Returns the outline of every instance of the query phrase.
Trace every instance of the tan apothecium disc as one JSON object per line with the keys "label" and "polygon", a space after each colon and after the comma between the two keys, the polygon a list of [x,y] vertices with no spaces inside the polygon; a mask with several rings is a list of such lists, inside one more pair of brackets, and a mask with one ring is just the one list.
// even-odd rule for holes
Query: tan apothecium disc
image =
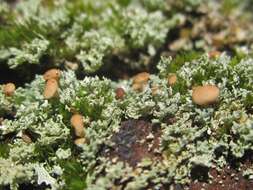
{"label": "tan apothecium disc", "polygon": [[154,96],[158,94],[159,88],[157,85],[153,85],[155,86],[152,86],[151,90],[152,92],[153,97]]}
{"label": "tan apothecium disc", "polygon": [[192,98],[193,102],[198,105],[203,106],[209,105],[214,103],[217,102],[219,95],[220,91],[219,88],[214,85],[206,85],[202,86],[198,86],[193,89]]}
{"label": "tan apothecium disc", "polygon": [[71,118],[70,122],[71,122],[72,127],[74,128],[75,134],[78,137],[84,137],[84,123],[82,115],[78,114],[74,114]]}
{"label": "tan apothecium disc", "polygon": [[140,73],[134,76],[133,78],[133,82],[132,86],[133,90],[138,91],[142,91],[147,83],[150,77],[150,74],[146,72],[141,72],[143,73]]}
{"label": "tan apothecium disc", "polygon": [[134,76],[133,79],[133,83],[136,83],[134,84],[139,83],[145,83],[149,80],[150,76],[150,74],[146,72],[141,72],[143,73],[140,73]]}
{"label": "tan apothecium disc", "polygon": [[133,90],[141,92],[143,90],[145,86],[145,84],[139,83],[134,83],[132,86],[132,88]]}
{"label": "tan apothecium disc", "polygon": [[43,95],[45,99],[50,99],[56,96],[57,96],[58,92],[58,84],[57,80],[53,79],[49,79],[46,83],[44,90],[44,94]]}
{"label": "tan apothecium disc", "polygon": [[3,86],[3,91],[6,96],[12,96],[14,94],[15,90],[16,89],[15,84],[11,83],[8,83]]}
{"label": "tan apothecium disc", "polygon": [[59,80],[59,79],[61,75],[61,71],[58,69],[51,69],[47,71],[46,71],[43,76],[44,80],[46,80],[46,81],[50,79],[52,79]]}
{"label": "tan apothecium disc", "polygon": [[172,86],[177,82],[177,78],[176,74],[172,73],[173,74],[169,74],[168,79],[168,85],[170,86]]}
{"label": "tan apothecium disc", "polygon": [[78,138],[74,140],[74,144],[78,145],[76,146],[81,145],[86,143],[86,139],[84,138]]}
{"label": "tan apothecium disc", "polygon": [[208,56],[211,58],[216,58],[220,56],[221,54],[221,52],[215,50],[213,51],[208,52]]}

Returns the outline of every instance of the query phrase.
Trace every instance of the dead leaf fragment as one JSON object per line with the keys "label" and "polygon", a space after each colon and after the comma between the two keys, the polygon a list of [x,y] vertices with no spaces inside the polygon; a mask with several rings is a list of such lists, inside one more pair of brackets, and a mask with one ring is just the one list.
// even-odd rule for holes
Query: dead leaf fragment
{"label": "dead leaf fragment", "polygon": [[32,143],[32,138],[31,140],[30,136],[24,133],[23,132],[21,137],[24,142],[28,144]]}

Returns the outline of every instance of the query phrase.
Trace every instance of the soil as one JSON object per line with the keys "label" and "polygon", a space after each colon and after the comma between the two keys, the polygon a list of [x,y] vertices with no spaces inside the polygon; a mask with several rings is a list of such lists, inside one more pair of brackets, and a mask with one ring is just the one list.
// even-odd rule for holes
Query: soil
{"label": "soil", "polygon": [[[225,167],[220,171],[213,169],[210,170],[209,173],[211,177],[209,183],[206,181],[192,181],[188,187],[190,190],[241,190],[252,190],[253,188],[253,180],[247,179],[243,176],[243,171],[250,167],[252,167],[253,161],[253,152],[247,152],[243,158],[241,159],[233,160],[229,160],[230,164]],[[240,170],[238,170],[238,166],[239,162],[241,165]],[[186,187],[182,188],[185,189]]]}
{"label": "soil", "polygon": [[122,122],[119,132],[113,135],[111,140],[116,144],[112,147],[107,147],[103,150],[103,154],[108,157],[112,160],[117,159],[126,163],[133,167],[136,167],[140,161],[144,158],[149,158],[153,160],[162,159],[160,154],[156,150],[159,148],[161,131],[159,127],[151,124],[152,123],[142,120],[130,120]]}
{"label": "soil", "polygon": [[220,189],[227,190],[252,190],[253,188],[253,180],[249,180],[245,179],[242,175],[242,171],[239,172],[232,168],[228,166],[221,171],[219,172],[213,168],[210,172],[211,175],[213,179],[212,179],[210,183],[202,182],[193,182],[189,185],[189,189],[192,190],[199,190],[203,189],[208,190],[222,190]]}
{"label": "soil", "polygon": [[[159,148],[161,132],[160,126],[154,126],[149,122],[145,120],[129,120],[122,122],[119,132],[113,135],[111,139],[115,144],[113,147],[106,147],[102,150],[102,154],[106,157],[110,158],[111,161],[116,159],[128,163],[131,167],[136,167],[140,161],[144,158],[150,158],[153,160],[161,160],[162,158],[160,154],[156,153],[155,149]],[[207,167],[205,171],[203,168],[197,168],[193,172],[192,177],[192,181],[190,184],[186,185],[175,184],[171,185],[164,185],[163,190],[171,188],[175,190],[243,190],[253,190],[253,180],[246,179],[242,174],[244,170],[252,165],[253,161],[253,153],[248,153],[243,159],[237,160],[232,160],[231,163],[220,171],[213,169],[208,170]],[[242,170],[238,171],[238,163],[241,163],[241,169]],[[173,122],[173,118],[168,119],[168,123]],[[148,136],[153,136],[152,141],[147,138]],[[208,171],[210,175],[210,178],[208,178]]]}

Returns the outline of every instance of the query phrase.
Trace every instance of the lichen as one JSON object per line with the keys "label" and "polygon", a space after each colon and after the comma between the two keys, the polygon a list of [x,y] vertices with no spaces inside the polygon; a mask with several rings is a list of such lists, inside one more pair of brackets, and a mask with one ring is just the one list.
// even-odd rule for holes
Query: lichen
{"label": "lichen", "polygon": [[[198,26],[215,24],[210,21],[210,15],[217,15],[213,18],[228,18],[224,15],[217,16],[220,4],[211,9],[212,2],[187,0],[178,2],[155,0],[117,0],[108,1],[78,0],[72,1],[60,0],[54,1],[29,0],[19,1],[14,4],[0,3],[0,45],[0,62],[7,71],[23,71],[33,80],[26,84],[18,84],[14,93],[9,96],[4,93],[4,85],[0,85],[0,189],[6,187],[14,190],[26,184],[36,187],[44,186],[48,189],[82,190],[126,189],[157,189],[168,188],[173,184],[187,184],[194,180],[208,180],[210,170],[214,168],[220,170],[230,164],[231,160],[239,161],[253,148],[253,87],[253,60],[250,54],[251,48],[240,45],[248,41],[242,36],[230,38],[232,32],[225,29],[224,43],[213,44],[212,36],[199,41],[199,34],[203,33]],[[211,85],[218,89],[219,94],[216,100],[206,105],[198,105],[192,100],[195,87]],[[57,79],[57,93],[48,99],[43,96],[46,80],[42,75],[45,70],[54,67],[61,70],[61,74]],[[71,123],[71,118],[75,113],[82,117],[82,144],[74,143],[78,138]],[[130,72],[116,80],[107,78],[103,75],[107,70],[119,72],[121,67]],[[140,88],[134,88],[136,78],[130,77],[138,71],[149,71],[145,80],[140,82]],[[194,50],[199,49],[207,51],[230,48],[230,57],[226,52],[204,53]],[[177,50],[171,50],[171,44],[182,40],[187,43]],[[251,167],[244,172],[244,176],[252,177]],[[123,97],[117,98],[117,88],[122,89]],[[179,53],[182,49],[190,47],[192,51]],[[178,54],[173,58],[165,55],[163,49],[171,55]],[[144,121],[136,128],[133,121]],[[168,81],[168,76],[175,76],[173,83]],[[75,69],[69,69],[68,64],[75,64]],[[145,133],[145,123],[148,124],[148,134]],[[139,131],[144,139],[136,138]],[[244,2],[238,9],[246,9]],[[188,30],[187,25],[192,25],[193,31]],[[248,50],[239,53],[238,48]],[[130,127],[122,131],[126,123]],[[220,27],[222,32],[224,25],[217,23]],[[34,68],[36,76],[30,74]],[[203,172],[198,175],[199,168]],[[133,164],[128,160],[135,160]]]}

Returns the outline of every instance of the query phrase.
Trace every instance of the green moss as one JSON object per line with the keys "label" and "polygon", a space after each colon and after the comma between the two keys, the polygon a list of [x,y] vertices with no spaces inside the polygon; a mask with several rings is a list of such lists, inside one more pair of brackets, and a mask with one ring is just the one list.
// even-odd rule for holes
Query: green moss
{"label": "green moss", "polygon": [[63,189],[70,190],[82,190],[86,188],[87,187],[86,180],[86,175],[83,171],[82,169],[82,165],[75,160],[73,159],[74,160],[70,160],[64,161],[66,160],[59,161],[60,165],[64,170],[63,175],[63,179],[66,181],[64,182],[68,185]]}
{"label": "green moss", "polygon": [[187,52],[182,52],[176,55],[176,57],[170,60],[165,58],[165,57],[161,59],[160,63],[158,65],[159,70],[160,68],[160,73],[162,77],[164,77],[168,76],[169,73],[176,73],[185,63],[190,62],[199,58],[203,55],[201,52],[191,51]]}
{"label": "green moss", "polygon": [[243,54],[236,54],[231,60],[230,65],[233,67],[237,65],[239,63],[240,63],[241,60],[247,58],[247,55]]}
{"label": "green moss", "polygon": [[222,8],[221,8],[223,13],[227,15],[229,15],[234,9],[235,11],[235,8],[239,6],[240,2],[237,0],[224,0],[222,4]]}
{"label": "green moss", "polygon": [[9,148],[8,144],[4,143],[5,142],[0,142],[0,157],[4,158],[8,158],[9,154],[9,152],[10,148]]}
{"label": "green moss", "polygon": [[253,95],[249,93],[249,95],[248,93],[245,99],[244,104],[246,108],[251,109],[253,105]]}

